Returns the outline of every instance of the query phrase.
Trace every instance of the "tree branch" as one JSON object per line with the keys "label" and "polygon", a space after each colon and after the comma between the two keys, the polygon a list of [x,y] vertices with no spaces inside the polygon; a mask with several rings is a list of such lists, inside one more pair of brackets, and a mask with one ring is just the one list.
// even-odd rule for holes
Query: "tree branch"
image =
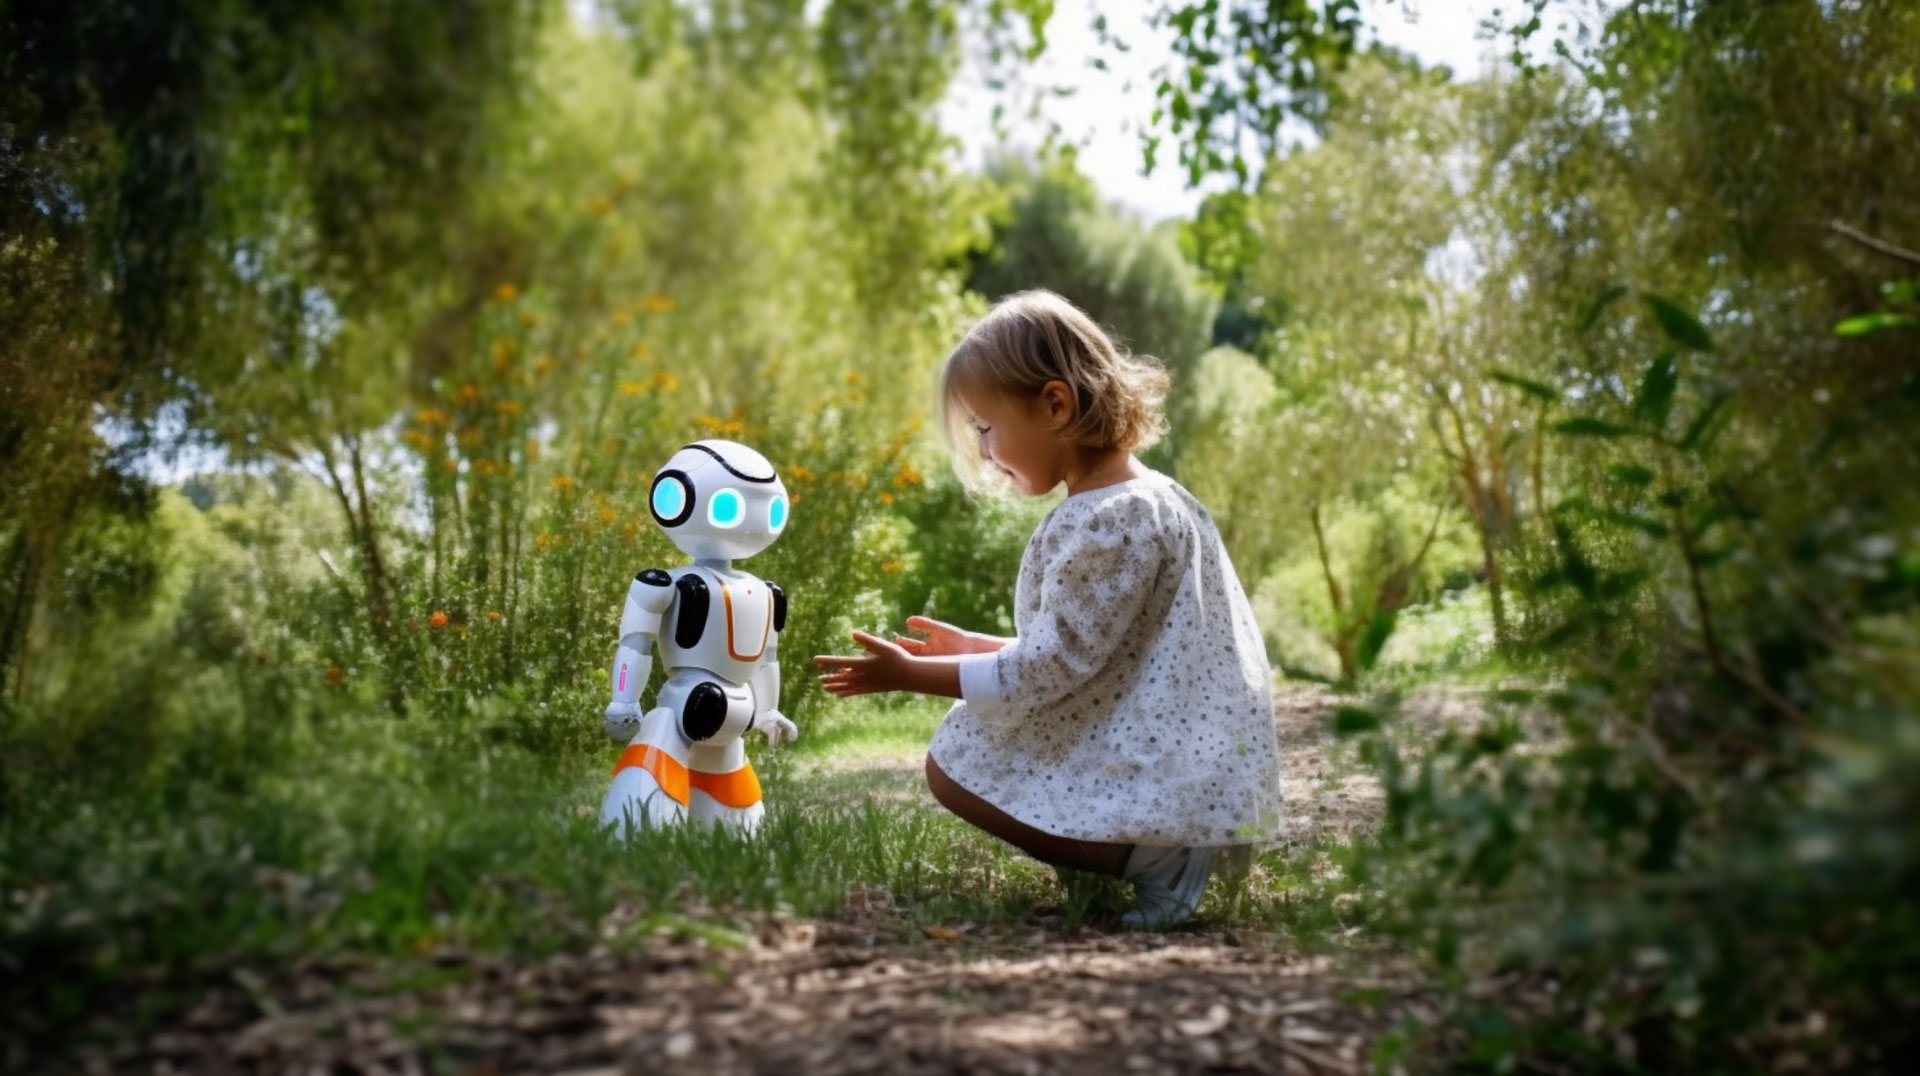
{"label": "tree branch", "polygon": [[1826,222],[1826,228],[1830,231],[1878,253],[1920,268],[1920,252],[1913,251],[1865,233],[1834,218]]}

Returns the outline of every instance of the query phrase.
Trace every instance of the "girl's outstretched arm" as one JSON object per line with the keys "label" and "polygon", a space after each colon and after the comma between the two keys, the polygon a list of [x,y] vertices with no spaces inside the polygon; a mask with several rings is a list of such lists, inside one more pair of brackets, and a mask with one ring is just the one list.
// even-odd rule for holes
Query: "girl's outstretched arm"
{"label": "girl's outstretched arm", "polygon": [[857,630],[851,633],[853,639],[867,654],[854,656],[818,655],[813,660],[827,671],[820,676],[821,684],[832,694],[842,697],[888,691],[907,691],[939,697],[961,698],[959,656],[916,656],[900,645]]}

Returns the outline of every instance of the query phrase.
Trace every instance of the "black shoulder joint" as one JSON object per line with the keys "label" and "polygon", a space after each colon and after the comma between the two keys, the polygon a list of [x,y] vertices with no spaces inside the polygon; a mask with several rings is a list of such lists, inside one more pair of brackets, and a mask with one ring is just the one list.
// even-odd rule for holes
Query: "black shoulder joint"
{"label": "black shoulder joint", "polygon": [[785,626],[787,615],[787,600],[783,589],[779,585],[769,581],[767,585],[771,591],[773,602],[773,627],[776,632],[783,631]]}
{"label": "black shoulder joint", "polygon": [[635,581],[656,587],[666,587],[672,585],[672,578],[665,570],[655,568],[636,573]]}
{"label": "black shoulder joint", "polygon": [[696,574],[690,573],[680,577],[675,584],[679,599],[675,632],[675,642],[683,650],[699,645],[710,610],[710,591],[704,579]]}

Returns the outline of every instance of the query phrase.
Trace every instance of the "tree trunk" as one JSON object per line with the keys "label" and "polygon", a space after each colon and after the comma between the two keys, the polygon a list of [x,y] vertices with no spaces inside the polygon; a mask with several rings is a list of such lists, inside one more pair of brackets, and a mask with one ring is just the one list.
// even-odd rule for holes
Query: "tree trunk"
{"label": "tree trunk", "polygon": [[1316,502],[1310,506],[1310,519],[1316,541],[1316,546],[1334,616],[1335,630],[1332,642],[1341,666],[1342,679],[1350,683],[1358,678],[1358,667],[1356,645],[1356,631],[1348,622],[1344,595],[1333,573],[1320,514],[1320,505]]}

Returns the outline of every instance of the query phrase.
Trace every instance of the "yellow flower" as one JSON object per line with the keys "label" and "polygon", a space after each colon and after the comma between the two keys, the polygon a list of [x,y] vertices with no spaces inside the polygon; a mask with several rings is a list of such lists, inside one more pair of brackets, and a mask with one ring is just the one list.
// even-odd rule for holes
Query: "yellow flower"
{"label": "yellow flower", "polygon": [[641,297],[639,301],[639,308],[643,313],[654,314],[670,312],[674,307],[674,301],[668,296],[656,293],[649,293]]}
{"label": "yellow flower", "polygon": [[433,628],[438,629],[446,627],[450,621],[448,614],[443,611],[434,611],[429,618],[429,622]]}
{"label": "yellow flower", "polygon": [[461,385],[457,392],[461,401],[465,403],[475,403],[480,397],[480,391],[475,383],[469,382]]}
{"label": "yellow flower", "polygon": [[796,483],[811,483],[815,478],[815,473],[803,466],[794,466],[789,469],[787,475]]}
{"label": "yellow flower", "polygon": [[524,410],[524,405],[521,401],[501,401],[496,404],[496,410],[499,414],[511,416],[521,414]]}
{"label": "yellow flower", "polygon": [[862,379],[862,375],[857,371],[848,371],[843,375],[843,380],[846,385],[851,386],[859,384]]}
{"label": "yellow flower", "polygon": [[701,429],[711,433],[723,435],[738,435],[744,432],[745,426],[744,422],[737,418],[722,419],[707,415],[696,415],[693,420],[694,424]]}
{"label": "yellow flower", "polygon": [[596,196],[589,200],[588,209],[591,214],[598,216],[604,216],[610,214],[614,207],[611,199],[605,196]]}
{"label": "yellow flower", "polygon": [[496,289],[495,295],[498,301],[505,303],[510,303],[516,300],[519,294],[517,286],[510,282],[502,282]]}
{"label": "yellow flower", "polygon": [[883,573],[892,574],[896,574],[905,570],[905,565],[897,561],[890,561],[882,563],[879,567]]}
{"label": "yellow flower", "polygon": [[624,310],[617,310],[613,314],[611,319],[616,326],[625,326],[630,321],[630,315]]}
{"label": "yellow flower", "polygon": [[491,621],[498,621],[502,619],[502,613],[497,610],[487,610],[486,617]]}
{"label": "yellow flower", "polygon": [[498,468],[494,461],[490,459],[480,459],[475,464],[475,468],[478,473],[485,475],[490,475],[495,474]]}
{"label": "yellow flower", "polygon": [[403,435],[403,440],[423,452],[431,447],[431,438],[417,430],[408,430]]}
{"label": "yellow flower", "polygon": [[551,481],[555,489],[563,493],[571,491],[575,486],[575,482],[571,477],[564,475],[558,475]]}
{"label": "yellow flower", "polygon": [[643,362],[651,358],[652,354],[650,346],[644,342],[636,342],[632,349],[632,357],[636,360]]}
{"label": "yellow flower", "polygon": [[536,549],[544,550],[549,546],[552,540],[550,535],[545,532],[541,532],[536,535],[534,542]]}
{"label": "yellow flower", "polygon": [[523,327],[530,329],[536,327],[539,322],[539,318],[537,314],[530,310],[522,310],[518,316],[519,320]]}
{"label": "yellow flower", "polygon": [[417,422],[423,425],[446,425],[450,421],[447,415],[441,410],[435,409],[424,409],[417,412],[415,418]]}
{"label": "yellow flower", "polygon": [[655,373],[652,377],[653,384],[661,392],[669,393],[677,390],[678,384],[677,377],[670,372],[662,370]]}
{"label": "yellow flower", "polygon": [[460,431],[457,439],[462,446],[471,447],[477,443],[480,437],[479,430],[472,428],[468,428]]}
{"label": "yellow flower", "polygon": [[638,381],[627,380],[619,382],[618,391],[620,395],[628,397],[637,397],[643,395],[646,390],[646,383]]}
{"label": "yellow flower", "polygon": [[923,480],[923,475],[910,465],[903,465],[894,478],[894,485],[898,488],[904,488],[920,484]]}
{"label": "yellow flower", "polygon": [[538,376],[543,376],[553,369],[553,359],[548,355],[541,355],[534,361],[532,369],[534,374]]}
{"label": "yellow flower", "polygon": [[878,496],[879,501],[885,505],[892,505],[895,500],[894,496],[890,493],[886,492],[882,492]]}
{"label": "yellow flower", "polygon": [[603,524],[610,525],[615,522],[618,516],[615,510],[610,507],[603,507],[598,514],[600,519]]}
{"label": "yellow flower", "polygon": [[493,368],[497,374],[505,374],[511,367],[513,356],[513,342],[506,339],[499,339],[494,342],[491,355]]}

